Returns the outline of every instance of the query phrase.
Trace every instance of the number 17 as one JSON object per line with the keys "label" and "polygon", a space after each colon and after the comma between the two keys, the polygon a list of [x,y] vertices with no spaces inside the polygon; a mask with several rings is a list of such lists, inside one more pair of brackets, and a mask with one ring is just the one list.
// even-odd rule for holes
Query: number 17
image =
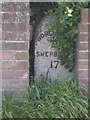
{"label": "number 17", "polygon": [[51,61],[51,65],[50,68],[57,68],[59,64],[59,61]]}

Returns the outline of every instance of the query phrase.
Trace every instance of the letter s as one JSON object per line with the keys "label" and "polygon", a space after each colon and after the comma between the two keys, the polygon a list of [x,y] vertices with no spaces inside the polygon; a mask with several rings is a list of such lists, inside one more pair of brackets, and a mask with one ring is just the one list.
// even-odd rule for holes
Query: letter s
{"label": "letter s", "polygon": [[37,51],[36,52],[36,57],[39,57],[41,55],[39,53],[41,52]]}

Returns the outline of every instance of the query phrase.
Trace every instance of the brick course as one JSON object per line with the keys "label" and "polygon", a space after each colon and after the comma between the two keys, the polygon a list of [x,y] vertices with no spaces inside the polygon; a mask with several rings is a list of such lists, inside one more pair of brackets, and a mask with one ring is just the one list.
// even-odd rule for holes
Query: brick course
{"label": "brick course", "polygon": [[[12,34],[12,32],[4,31],[2,31],[2,37],[3,41],[28,41],[29,37],[27,40],[28,34],[28,32],[23,32],[22,34],[21,30],[18,34],[17,30],[15,33],[15,30]],[[27,36],[27,37],[26,38],[26,36]]]}
{"label": "brick course", "polygon": [[20,11],[20,12],[24,11],[28,12],[29,10],[29,3],[25,2],[4,2],[2,5],[2,11],[5,12],[16,12]]}
{"label": "brick course", "polygon": [[28,61],[22,61],[24,62],[20,61],[22,62],[18,61],[3,61],[2,64],[2,70],[25,70],[29,69],[29,66]]}
{"label": "brick course", "polygon": [[88,69],[88,61],[78,61],[79,64],[78,65],[80,69]]}
{"label": "brick course", "polygon": [[4,23],[26,23],[30,20],[28,19],[29,13],[25,12],[20,13],[22,12],[18,12],[18,15],[15,11],[15,13],[12,13],[8,12],[10,13],[5,12],[7,13],[2,13],[0,14],[2,17],[3,24]]}
{"label": "brick course", "polygon": [[0,12],[0,16],[2,17],[2,38],[0,42],[0,46],[2,46],[2,48],[0,48],[0,60],[2,63],[2,69],[0,69],[0,70],[2,73],[2,85],[3,89],[19,89],[27,87],[29,84],[29,26],[29,18],[30,20],[29,11],[29,3],[21,2],[5,2],[3,3],[2,4],[2,12]]}
{"label": "brick course", "polygon": [[29,43],[28,42],[20,43],[12,43],[10,42],[6,43],[8,42],[4,42],[2,43],[0,43],[1,44],[2,44],[2,50],[11,50],[20,51],[27,50],[25,51],[29,50]]}
{"label": "brick course", "polygon": [[85,52],[79,51],[78,54],[78,59],[82,60],[80,59],[84,60],[83,59],[87,60],[88,58],[88,52],[87,51]]}
{"label": "brick course", "polygon": [[90,39],[90,35],[86,33],[87,34],[81,33],[83,34],[79,34],[79,40],[82,42],[83,41],[87,42],[88,40],[89,37]]}
{"label": "brick course", "polygon": [[76,74],[78,81],[78,82],[81,87],[83,84],[88,91],[88,89],[90,76],[89,78],[89,66],[90,62],[89,59],[89,55],[90,53],[89,48],[90,34],[89,35],[90,31],[90,9],[83,9],[81,12],[81,22],[79,24],[79,39],[77,49],[77,55],[76,70]]}
{"label": "brick course", "polygon": [[[20,78],[21,79],[25,79],[26,77],[28,83],[28,81],[29,76],[27,75],[29,75],[28,70],[20,70],[16,69],[18,70],[3,70],[2,75],[2,79],[7,79],[7,81],[8,83],[8,79],[19,79]],[[3,81],[2,80],[2,82],[3,82]]]}

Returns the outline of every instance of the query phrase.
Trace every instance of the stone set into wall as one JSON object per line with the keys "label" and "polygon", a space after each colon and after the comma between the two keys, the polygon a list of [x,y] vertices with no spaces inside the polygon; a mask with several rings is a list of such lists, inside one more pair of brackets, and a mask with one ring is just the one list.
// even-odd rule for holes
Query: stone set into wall
{"label": "stone set into wall", "polygon": [[0,48],[0,62],[2,62],[2,68],[0,71],[2,71],[2,85],[3,89],[9,89],[24,88],[29,85],[29,36],[30,38],[29,29],[29,18],[30,20],[29,11],[29,3],[23,2],[6,2],[2,3],[2,12],[1,10],[0,15],[2,18],[2,39],[0,39],[0,43],[2,46],[2,48]]}
{"label": "stone set into wall", "polygon": [[[1,5],[2,7],[2,11],[0,11],[0,17],[2,20],[2,22],[0,18],[0,26],[2,29],[2,31],[0,27],[0,75],[2,74],[2,77],[0,76],[0,84],[2,79],[2,85],[3,89],[11,89],[24,88],[28,86],[29,84],[29,43],[31,39],[30,34],[33,31],[30,28],[29,22],[30,22],[30,7],[28,2],[5,2]],[[84,85],[88,88],[90,76],[89,73],[89,62],[90,64],[89,57],[90,52],[89,49],[90,34],[89,36],[90,30],[90,9],[83,9],[81,13],[81,23],[79,23],[79,39],[77,44],[77,48],[76,72],[77,78],[79,82],[79,85]]]}
{"label": "stone set into wall", "polygon": [[89,71],[89,62],[90,64],[89,57],[90,53],[89,49],[90,33],[90,9],[84,9],[83,11],[82,9],[81,16],[81,22],[79,24],[79,40],[77,44],[77,60],[76,69],[77,77],[79,85],[84,85],[88,91],[89,85],[89,78],[90,80]]}

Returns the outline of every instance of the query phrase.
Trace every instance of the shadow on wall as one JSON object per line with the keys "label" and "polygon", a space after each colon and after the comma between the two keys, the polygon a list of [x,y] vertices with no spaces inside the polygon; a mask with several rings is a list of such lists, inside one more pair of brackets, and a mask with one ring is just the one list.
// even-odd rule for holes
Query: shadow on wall
{"label": "shadow on wall", "polygon": [[30,56],[30,61],[29,59],[30,63],[29,62],[30,66],[30,76],[29,74],[30,81],[33,80],[34,80],[34,47],[35,49],[34,42],[34,35],[36,34],[34,34],[36,30],[37,26],[40,21],[45,15],[45,14],[48,10],[53,9],[56,4],[54,1],[54,3],[52,2],[30,2],[30,48],[29,52]]}

